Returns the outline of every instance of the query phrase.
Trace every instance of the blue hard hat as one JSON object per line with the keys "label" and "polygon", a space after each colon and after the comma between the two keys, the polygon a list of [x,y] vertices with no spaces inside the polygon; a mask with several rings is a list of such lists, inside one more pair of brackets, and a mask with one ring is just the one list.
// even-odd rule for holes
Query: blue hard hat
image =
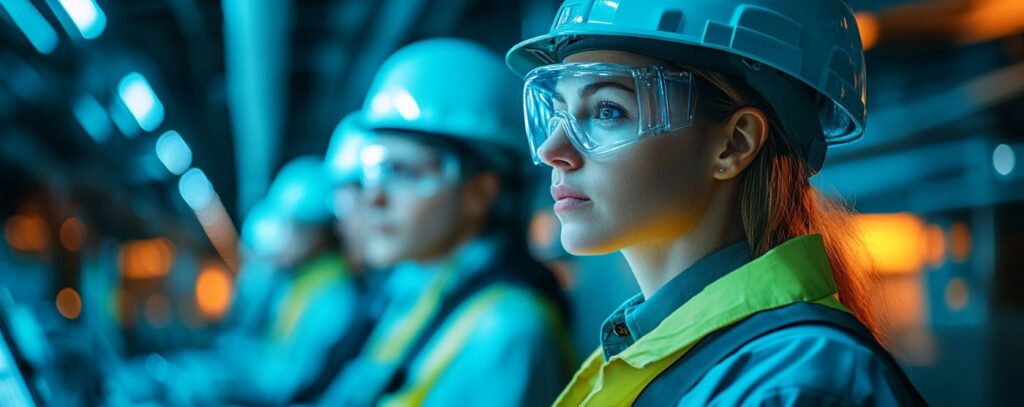
{"label": "blue hard hat", "polygon": [[265,201],[262,201],[251,208],[242,225],[241,242],[254,253],[261,256],[274,257],[280,255],[288,245],[292,231],[292,224],[278,212],[274,206]]}
{"label": "blue hard hat", "polygon": [[[866,79],[863,49],[854,13],[846,0],[566,0],[562,4],[548,33],[522,42],[507,52],[506,63],[520,77],[537,67],[557,63],[570,54],[590,49],[610,49],[629,50],[663,59],[715,69],[724,64],[704,65],[719,54],[731,58],[731,64],[772,107],[789,134],[800,147],[813,168],[820,168],[827,146],[849,143],[860,138],[866,125]],[[780,83],[790,79],[806,86],[816,95],[807,107],[818,114],[818,122],[808,127],[807,111],[791,112],[790,100],[781,100]],[[777,76],[758,75],[757,71],[779,72]]]}
{"label": "blue hard hat", "polygon": [[[390,56],[379,69],[371,85],[362,110],[361,124],[371,130],[403,130],[422,137],[446,137],[476,148],[488,161],[510,161],[507,166],[524,167],[528,151],[522,128],[522,106],[519,87],[514,75],[510,74],[499,56],[480,45],[463,39],[447,38],[437,38],[420,41],[403,47]],[[493,153],[496,148],[505,153]]]}
{"label": "blue hard hat", "polygon": [[359,158],[361,148],[371,143],[374,138],[373,133],[362,127],[358,122],[359,113],[355,112],[348,115],[339,123],[332,134],[328,148],[325,156],[324,163],[330,183],[335,186],[359,181],[361,168]]}
{"label": "blue hard hat", "polygon": [[293,221],[312,223],[323,223],[329,221],[332,217],[330,202],[331,186],[322,161],[316,156],[302,156],[287,163],[279,172],[271,185],[266,198],[267,205],[281,217]]}

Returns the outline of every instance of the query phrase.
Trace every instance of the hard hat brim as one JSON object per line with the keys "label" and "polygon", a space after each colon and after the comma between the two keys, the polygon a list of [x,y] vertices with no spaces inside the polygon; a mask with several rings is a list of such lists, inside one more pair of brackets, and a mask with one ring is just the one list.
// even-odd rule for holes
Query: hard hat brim
{"label": "hard hat brim", "polygon": [[[523,77],[532,70],[538,67],[558,63],[570,54],[560,55],[559,48],[567,39],[595,37],[619,40],[627,40],[668,45],[672,47],[702,49],[739,57],[771,67],[829,98],[836,107],[849,118],[855,129],[844,136],[825,139],[829,146],[843,145],[854,142],[862,137],[866,123],[867,114],[863,104],[846,103],[831,96],[836,92],[806,80],[799,73],[756,56],[736,49],[711,43],[701,43],[680,37],[669,40],[660,35],[655,35],[646,30],[630,30],[612,26],[602,27],[602,31],[595,31],[591,24],[588,29],[578,29],[564,28],[555,33],[546,34],[523,41],[514,46],[506,55],[506,64],[516,74]],[[695,60],[691,61],[666,58],[675,61],[718,70],[722,64],[708,66],[708,61]],[[650,55],[659,58],[666,59],[664,55]],[[859,111],[851,111],[851,108],[859,108]],[[579,49],[574,52],[579,52],[586,49]]]}

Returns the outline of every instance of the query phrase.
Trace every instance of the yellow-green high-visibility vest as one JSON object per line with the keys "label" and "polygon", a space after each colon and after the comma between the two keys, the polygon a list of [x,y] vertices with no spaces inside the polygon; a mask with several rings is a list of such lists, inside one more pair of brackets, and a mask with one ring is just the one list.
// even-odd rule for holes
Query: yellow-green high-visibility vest
{"label": "yellow-green high-visibility vest", "polygon": [[631,405],[647,385],[704,337],[759,312],[786,306],[798,302],[809,302],[848,312],[835,298],[837,291],[822,237],[816,234],[798,237],[788,241],[714,282],[663,320],[661,324],[620,353],[605,361],[600,348],[587,359],[555,403],[556,406],[610,406]]}

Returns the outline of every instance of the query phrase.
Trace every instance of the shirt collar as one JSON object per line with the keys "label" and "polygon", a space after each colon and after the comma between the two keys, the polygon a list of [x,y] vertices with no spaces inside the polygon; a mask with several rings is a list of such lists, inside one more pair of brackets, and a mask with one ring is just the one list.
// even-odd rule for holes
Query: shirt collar
{"label": "shirt collar", "polygon": [[751,260],[751,254],[747,241],[741,241],[719,250],[701,259],[674,277],[647,299],[640,293],[629,299],[606,320],[602,327],[601,341],[606,360],[624,349],[654,329],[670,314],[702,291],[705,287]]}

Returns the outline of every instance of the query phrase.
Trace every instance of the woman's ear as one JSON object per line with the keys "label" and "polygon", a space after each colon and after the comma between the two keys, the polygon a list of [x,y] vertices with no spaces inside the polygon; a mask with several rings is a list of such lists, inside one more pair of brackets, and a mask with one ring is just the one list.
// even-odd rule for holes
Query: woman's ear
{"label": "woman's ear", "polygon": [[766,115],[760,108],[747,107],[736,111],[724,125],[719,127],[723,133],[720,152],[713,162],[713,176],[720,180],[727,180],[736,177],[752,163],[767,140],[770,125]]}

